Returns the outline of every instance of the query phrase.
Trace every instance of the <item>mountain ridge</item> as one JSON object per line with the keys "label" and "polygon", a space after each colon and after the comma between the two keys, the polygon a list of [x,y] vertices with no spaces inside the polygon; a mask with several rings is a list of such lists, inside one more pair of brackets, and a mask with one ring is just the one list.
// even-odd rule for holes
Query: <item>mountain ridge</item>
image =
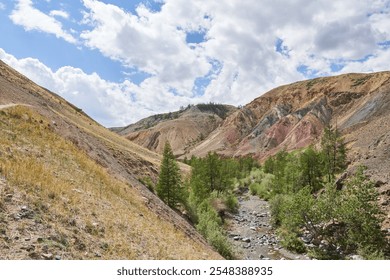
{"label": "mountain ridge", "polygon": [[143,119],[134,124],[121,128],[111,128],[111,130],[144,147],[150,150],[162,153],[165,142],[169,141],[176,156],[184,155],[190,148],[200,142],[205,138],[222,123],[225,118],[238,109],[233,106],[227,105],[210,103],[206,104],[189,105],[181,110],[164,114],[154,115]]}

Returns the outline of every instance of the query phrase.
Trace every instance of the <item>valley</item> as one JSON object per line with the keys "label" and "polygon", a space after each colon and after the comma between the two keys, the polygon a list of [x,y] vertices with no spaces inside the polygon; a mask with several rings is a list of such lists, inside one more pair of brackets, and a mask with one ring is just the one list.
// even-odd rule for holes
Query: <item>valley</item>
{"label": "valley", "polygon": [[238,211],[230,216],[230,214],[226,220],[227,224],[227,234],[232,244],[236,255],[239,259],[248,260],[257,260],[261,259],[266,260],[276,260],[309,259],[307,255],[299,254],[295,254],[283,248],[277,235],[271,225],[270,218],[271,213],[270,212],[269,203],[261,199],[257,196],[251,195],[248,192],[239,197],[239,206]]}
{"label": "valley", "polygon": [[[262,95],[240,109],[229,105],[211,103],[186,106],[178,111],[149,117],[127,127],[107,129],[92,119],[80,109],[54,93],[34,83],[0,61],[0,257],[4,259],[255,259],[307,259],[307,253],[294,254],[286,250],[282,243],[303,252],[308,244],[301,240],[313,239],[317,248],[335,247],[340,258],[348,257],[347,253],[372,245],[364,236],[358,236],[360,248],[354,247],[350,239],[339,246],[334,236],[353,226],[356,233],[359,224],[347,219],[360,217],[350,209],[373,209],[384,214],[380,223],[368,216],[360,215],[378,235],[379,244],[384,233],[389,239],[390,229],[390,134],[388,130],[390,123],[390,71],[367,74],[349,74],[333,77],[325,77],[278,87]],[[322,157],[322,139],[328,128],[336,129],[345,146],[345,166],[329,175]],[[166,142],[172,142],[170,163],[177,160],[174,167],[180,175],[180,195],[168,207],[159,183],[164,160],[162,153]],[[328,223],[329,216],[334,214],[325,203],[333,193],[328,187],[336,182],[340,184],[337,200],[343,222]],[[376,189],[375,204],[368,199],[360,201],[357,185]],[[282,158],[282,164],[275,168],[267,166],[267,161],[274,156]],[[366,252],[367,258],[384,258],[385,252]],[[271,221],[272,208],[279,210],[276,214],[278,233]],[[306,220],[308,212],[319,222],[314,226]],[[354,177],[362,164],[366,168],[359,179]],[[304,173],[304,167],[318,167],[314,173]],[[344,188],[344,178],[358,182]],[[282,208],[271,204],[275,201],[286,203]],[[343,203],[347,203],[350,208],[342,208]],[[294,215],[295,210],[306,215]],[[321,229],[321,235],[311,231]]]}

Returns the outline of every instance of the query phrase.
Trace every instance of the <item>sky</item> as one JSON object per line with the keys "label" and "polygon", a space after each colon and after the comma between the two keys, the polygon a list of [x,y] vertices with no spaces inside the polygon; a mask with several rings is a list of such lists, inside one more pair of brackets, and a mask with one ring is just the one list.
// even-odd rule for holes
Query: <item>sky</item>
{"label": "sky", "polygon": [[0,0],[0,59],[37,83],[55,92],[82,109],[93,118],[107,127],[128,125],[153,114],[174,111],[189,104],[213,102],[243,106],[272,88],[300,80],[352,72],[372,72],[390,70],[390,0],[342,0],[338,1],[320,0],[190,0],[73,0],[69,1],[41,0]]}

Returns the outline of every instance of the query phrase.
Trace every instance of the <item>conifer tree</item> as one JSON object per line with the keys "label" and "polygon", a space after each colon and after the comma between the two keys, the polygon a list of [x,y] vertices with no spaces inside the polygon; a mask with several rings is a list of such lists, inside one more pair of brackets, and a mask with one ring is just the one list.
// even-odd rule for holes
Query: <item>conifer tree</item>
{"label": "conifer tree", "polygon": [[175,208],[182,199],[183,198],[182,191],[180,171],[177,163],[174,156],[169,142],[167,141],[164,146],[163,157],[159,178],[156,189],[158,195],[166,204],[172,208]]}
{"label": "conifer tree", "polygon": [[324,165],[325,173],[327,176],[329,182],[333,180],[336,174],[341,172],[345,169],[346,165],[346,148],[342,138],[337,128],[332,130],[330,127],[326,127],[321,141],[323,161]]}

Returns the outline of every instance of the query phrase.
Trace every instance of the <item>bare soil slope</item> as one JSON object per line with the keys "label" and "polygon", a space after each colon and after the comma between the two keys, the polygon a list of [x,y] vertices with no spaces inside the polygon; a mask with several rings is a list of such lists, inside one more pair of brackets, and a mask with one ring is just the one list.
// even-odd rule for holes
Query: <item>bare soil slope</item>
{"label": "bare soil slope", "polygon": [[176,156],[180,156],[185,154],[192,147],[203,140],[222,123],[224,119],[232,113],[237,110],[234,106],[218,104],[198,104],[200,105],[189,106],[185,109],[175,112],[151,116],[136,123],[123,128],[114,128],[113,130],[130,140],[148,149],[161,154],[163,150],[165,142],[169,141]]}

